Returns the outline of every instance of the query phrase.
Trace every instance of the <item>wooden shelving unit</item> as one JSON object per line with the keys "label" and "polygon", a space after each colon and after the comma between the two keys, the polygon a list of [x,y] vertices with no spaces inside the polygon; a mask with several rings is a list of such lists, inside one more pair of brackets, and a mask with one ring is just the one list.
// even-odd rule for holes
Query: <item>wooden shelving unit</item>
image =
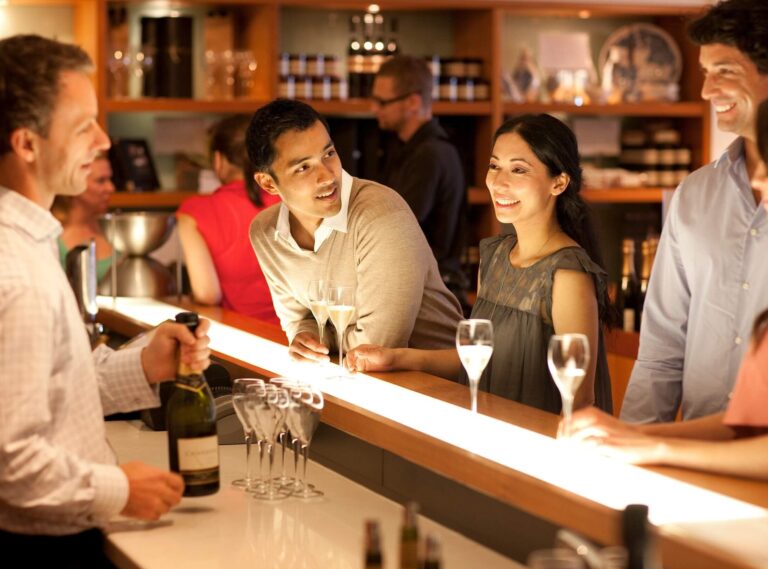
{"label": "wooden shelving unit", "polygon": [[589,115],[612,116],[674,118],[701,118],[708,110],[708,103],[702,102],[687,102],[665,103],[652,102],[646,103],[590,104],[580,106],[567,104],[553,103],[520,103],[504,102],[504,113],[510,115],[528,113],[560,113],[570,115]]}
{"label": "wooden shelving unit", "polygon": [[195,191],[157,191],[155,192],[116,192],[110,197],[109,204],[110,209],[119,208],[144,208],[148,209],[159,208],[176,208],[186,199],[193,196],[198,195]]}

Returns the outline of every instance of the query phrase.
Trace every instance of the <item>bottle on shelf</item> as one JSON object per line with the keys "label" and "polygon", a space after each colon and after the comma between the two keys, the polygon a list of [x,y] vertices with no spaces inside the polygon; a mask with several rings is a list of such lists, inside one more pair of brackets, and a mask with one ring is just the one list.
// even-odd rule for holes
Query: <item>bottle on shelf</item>
{"label": "bottle on shelf", "polygon": [[361,19],[359,15],[354,15],[350,17],[350,38],[348,46],[347,55],[348,89],[349,97],[358,98],[362,96],[362,81],[364,66],[364,60],[362,43],[360,35],[361,33]]}
{"label": "bottle on shelf", "polygon": [[363,69],[360,96],[364,98],[370,97],[372,91],[373,81],[377,70],[376,63],[378,59],[376,55],[374,40],[374,32],[375,16],[371,13],[365,13],[363,16],[363,39],[362,43]]}
{"label": "bottle on shelf", "polygon": [[[215,405],[212,393],[202,372],[196,372],[180,361],[178,366],[174,390],[168,401],[166,413],[166,422],[168,433],[170,470],[181,474],[185,484],[184,495],[189,497],[210,495],[218,491],[220,485],[218,439],[217,434]],[[199,323],[199,316],[193,312],[183,312],[176,315],[176,322],[183,324],[194,333]]]}
{"label": "bottle on shelf", "polygon": [[417,523],[418,504],[414,502],[408,502],[405,506],[403,524],[401,529],[400,544],[400,569],[419,569],[418,551],[419,535]]}
{"label": "bottle on shelf", "polygon": [[380,542],[380,529],[378,520],[366,520],[365,525],[365,542],[364,565],[365,569],[383,569],[383,559]]}
{"label": "bottle on shelf", "polygon": [[424,541],[424,547],[423,562],[421,566],[424,569],[440,569],[442,565],[441,544],[433,535],[427,535]]}
{"label": "bottle on shelf", "polygon": [[398,40],[398,19],[395,17],[391,17],[389,21],[390,32],[389,37],[386,44],[386,51],[387,55],[392,56],[397,55],[400,51]]}
{"label": "bottle on shelf", "polygon": [[627,555],[627,569],[661,569],[658,553],[653,535],[650,530],[648,519],[648,509],[647,505],[629,504],[622,513],[622,536]]}
{"label": "bottle on shelf", "polygon": [[647,293],[653,258],[652,260],[651,240],[643,240],[641,244],[641,253],[642,257],[637,308],[637,317],[636,330],[640,331],[645,298]]}
{"label": "bottle on shelf", "polygon": [[639,283],[637,277],[635,266],[635,243],[633,239],[624,239],[622,242],[622,264],[620,285],[617,291],[617,307],[622,323],[622,329],[627,332],[631,332],[636,331],[639,320],[637,316],[639,291]]}

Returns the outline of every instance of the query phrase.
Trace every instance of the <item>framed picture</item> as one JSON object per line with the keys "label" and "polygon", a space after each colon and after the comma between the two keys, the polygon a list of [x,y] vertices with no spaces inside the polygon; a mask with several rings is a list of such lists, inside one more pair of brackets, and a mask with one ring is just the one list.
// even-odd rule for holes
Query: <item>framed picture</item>
{"label": "framed picture", "polygon": [[109,157],[113,171],[113,181],[118,191],[143,192],[158,190],[160,186],[154,163],[146,139],[118,139],[113,141],[112,145],[109,150]]}

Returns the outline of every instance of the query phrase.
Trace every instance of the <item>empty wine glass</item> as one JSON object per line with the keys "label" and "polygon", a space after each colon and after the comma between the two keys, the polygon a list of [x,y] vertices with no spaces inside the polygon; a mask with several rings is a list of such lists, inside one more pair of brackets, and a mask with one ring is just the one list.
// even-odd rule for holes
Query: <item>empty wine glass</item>
{"label": "empty wine glass", "polygon": [[311,280],[308,291],[308,299],[312,313],[318,325],[319,335],[319,341],[323,344],[324,330],[329,316],[326,298],[326,281],[322,280]]}
{"label": "empty wine glass", "polygon": [[[295,475],[293,479],[286,474],[285,459],[285,455],[288,442],[291,438],[289,432],[287,424],[287,411],[283,421],[278,428],[277,440],[281,445],[281,457],[280,476],[275,478],[275,482],[282,486],[292,486],[295,481]],[[282,377],[276,377],[269,380],[269,383],[279,388],[288,389],[293,386],[298,385],[299,381],[295,379]],[[294,474],[296,474],[297,469],[295,465],[294,470]]]}
{"label": "empty wine glass", "polygon": [[249,423],[245,406],[246,390],[247,386],[252,385],[264,385],[263,379],[239,378],[234,380],[232,390],[232,402],[236,415],[242,426],[244,431],[246,450],[246,470],[244,478],[234,480],[231,485],[243,488],[247,490],[251,487],[254,481],[252,477],[251,443],[254,442],[255,434],[253,427]]}
{"label": "empty wine glass", "polygon": [[548,350],[548,365],[553,379],[561,394],[563,405],[563,419],[562,435],[566,437],[570,436],[574,397],[586,375],[590,359],[589,344],[588,338],[583,334],[569,333],[571,334],[554,335],[550,338]]}
{"label": "empty wine glass", "polygon": [[457,326],[456,339],[456,344],[459,357],[467,373],[470,391],[472,412],[477,412],[477,395],[479,380],[493,352],[493,326],[490,320],[477,319],[461,320]]}
{"label": "empty wine glass", "polygon": [[324,405],[323,393],[307,385],[298,385],[290,388],[289,395],[291,402],[288,407],[287,422],[292,435],[298,438],[303,457],[303,471],[301,488],[293,493],[300,498],[310,498],[319,497],[324,494],[308,483],[306,474],[309,449],[312,439],[320,420],[320,414]]}
{"label": "empty wine glass", "polygon": [[274,449],[277,432],[285,417],[285,413],[289,403],[288,392],[284,389],[269,385],[262,386],[251,386],[247,387],[246,407],[249,411],[249,418],[257,427],[266,445],[268,460],[268,474],[265,485],[261,488],[253,491],[254,496],[259,499],[268,500],[276,500],[285,498],[290,494],[272,482],[272,472],[274,460]]}
{"label": "empty wine glass", "polygon": [[345,333],[346,329],[355,317],[355,287],[350,285],[345,285],[333,282],[328,282],[326,289],[326,299],[329,316],[334,325],[337,333],[339,353],[339,366],[343,369],[343,346]]}

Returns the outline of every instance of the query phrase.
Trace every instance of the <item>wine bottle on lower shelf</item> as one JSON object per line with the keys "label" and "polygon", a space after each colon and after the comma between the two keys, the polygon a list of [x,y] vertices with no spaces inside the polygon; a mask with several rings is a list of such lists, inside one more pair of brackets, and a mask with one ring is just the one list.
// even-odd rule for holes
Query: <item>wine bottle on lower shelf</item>
{"label": "wine bottle on lower shelf", "polygon": [[[202,372],[193,371],[186,364],[179,362],[175,383],[175,388],[167,404],[166,424],[168,432],[170,470],[179,473],[184,480],[185,486],[183,495],[189,497],[209,495],[219,491],[219,459],[215,404],[212,393]],[[191,312],[184,312],[176,315],[176,322],[184,324],[194,333],[199,322],[198,314]]]}
{"label": "wine bottle on lower shelf", "polygon": [[383,569],[383,560],[380,543],[380,531],[378,521],[374,520],[366,520],[365,527],[365,548],[364,569]]}
{"label": "wine bottle on lower shelf", "polygon": [[617,309],[622,322],[622,330],[633,333],[636,329],[639,291],[639,284],[636,273],[635,264],[635,244],[633,239],[624,239],[622,242],[622,264],[620,285],[617,291]]}
{"label": "wine bottle on lower shelf", "polygon": [[627,553],[627,569],[661,569],[654,537],[650,529],[648,521],[648,506],[639,504],[629,504],[622,513],[622,537]]}
{"label": "wine bottle on lower shelf", "polygon": [[417,523],[418,505],[414,502],[408,502],[405,507],[403,524],[401,529],[400,550],[400,569],[419,569],[418,548],[419,550],[419,536]]}

